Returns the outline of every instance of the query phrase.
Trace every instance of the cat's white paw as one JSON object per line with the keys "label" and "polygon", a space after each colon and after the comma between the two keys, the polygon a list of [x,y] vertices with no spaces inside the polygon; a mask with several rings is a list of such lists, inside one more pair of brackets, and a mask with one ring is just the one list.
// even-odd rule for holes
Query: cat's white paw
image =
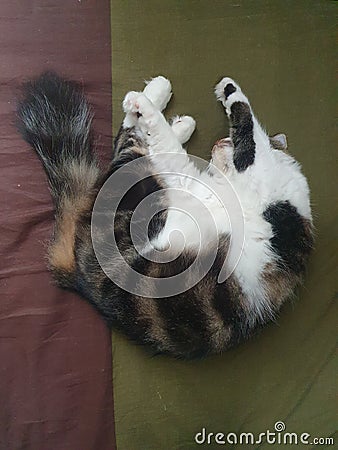
{"label": "cat's white paw", "polygon": [[172,95],[171,88],[171,84],[169,80],[162,76],[158,76],[145,83],[146,85],[143,91],[144,95],[153,103],[153,105],[161,111],[165,109]]}
{"label": "cat's white paw", "polygon": [[140,92],[132,91],[131,91],[127,93],[123,101],[122,106],[123,104],[123,109],[126,114],[129,113],[136,113],[138,112],[138,108],[136,106],[136,102],[137,98],[142,94]]}
{"label": "cat's white paw", "polygon": [[123,103],[126,112],[128,116],[132,115],[136,121],[135,125],[139,126],[144,133],[148,133],[152,127],[156,126],[159,121],[161,117],[161,114],[157,108],[155,108],[151,101],[143,93],[137,92],[132,91],[127,94]]}
{"label": "cat's white paw", "polygon": [[247,97],[243,93],[240,87],[234,80],[229,77],[225,77],[215,86],[215,93],[217,100],[221,101],[225,108],[228,114],[230,114],[230,109],[231,105],[235,102],[242,102],[249,103]]}
{"label": "cat's white paw", "polygon": [[196,123],[194,119],[190,116],[177,116],[172,119],[171,126],[172,129],[181,144],[183,144],[187,142],[190,138],[195,129],[196,125]]}

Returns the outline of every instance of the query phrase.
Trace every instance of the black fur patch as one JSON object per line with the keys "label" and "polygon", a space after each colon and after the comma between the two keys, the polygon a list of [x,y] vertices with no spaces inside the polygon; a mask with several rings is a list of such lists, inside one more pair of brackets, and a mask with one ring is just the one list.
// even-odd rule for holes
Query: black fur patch
{"label": "black fur patch", "polygon": [[231,113],[230,117],[231,125],[231,136],[234,146],[234,164],[236,169],[240,172],[245,171],[248,167],[254,163],[255,157],[255,149],[256,145],[253,136],[253,123],[251,111],[249,105],[243,102],[234,102],[231,107]]}
{"label": "black fur patch", "polygon": [[234,85],[230,83],[229,83],[225,86],[224,91],[225,99],[229,99],[228,98],[232,93],[236,92],[236,89]]}
{"label": "black fur patch", "polygon": [[282,201],[269,205],[263,214],[264,219],[271,224],[274,236],[270,240],[271,245],[274,250],[281,258],[280,264],[281,268],[294,272],[296,274],[300,274],[304,271],[306,260],[313,246],[313,240],[309,225],[303,217],[298,212],[296,208],[287,201]]}

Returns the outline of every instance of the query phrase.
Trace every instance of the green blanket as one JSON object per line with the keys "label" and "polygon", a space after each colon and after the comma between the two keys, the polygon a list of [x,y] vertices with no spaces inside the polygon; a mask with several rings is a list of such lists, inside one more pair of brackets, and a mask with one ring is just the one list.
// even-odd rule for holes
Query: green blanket
{"label": "green blanket", "polygon": [[[284,132],[288,135],[289,150],[301,163],[311,188],[315,223],[317,230],[316,249],[311,259],[306,280],[295,301],[283,309],[278,320],[266,328],[255,338],[223,355],[193,362],[178,361],[164,357],[150,358],[142,348],[136,346],[117,333],[113,333],[113,377],[117,446],[119,450],[182,450],[197,448],[245,448],[232,436],[232,443],[223,446],[215,442],[215,434],[203,444],[196,443],[203,441],[203,427],[207,433],[251,432],[256,436],[267,431],[275,432],[275,423],[282,420],[288,432],[309,433],[308,443],[313,443],[314,437],[331,437],[335,431],[334,376],[337,366],[334,356],[336,342],[334,293],[336,288],[337,243],[334,239],[337,226],[336,136],[334,130],[335,107],[334,30],[336,6],[334,2],[305,0],[252,1],[248,0],[165,0],[111,0],[112,30],[113,122],[115,134],[122,118],[121,102],[126,91],[142,89],[143,80],[162,73],[172,81],[174,95],[167,115],[188,113],[197,119],[197,129],[187,148],[191,153],[207,158],[216,139],[227,135],[228,127],[221,105],[216,103],[212,88],[222,76],[228,75],[237,80],[249,97],[257,115],[270,133]],[[286,444],[283,448],[312,448],[312,444]],[[258,442],[247,448],[268,449],[272,444]]]}

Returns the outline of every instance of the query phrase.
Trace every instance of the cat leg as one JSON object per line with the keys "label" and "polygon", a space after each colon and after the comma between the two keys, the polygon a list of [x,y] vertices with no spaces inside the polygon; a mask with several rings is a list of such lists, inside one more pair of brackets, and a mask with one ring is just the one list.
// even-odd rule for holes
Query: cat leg
{"label": "cat leg", "polygon": [[[115,152],[119,153],[118,152],[122,149],[130,148],[136,144],[145,146],[145,138],[138,128],[137,125],[137,117],[136,120],[136,125],[130,128],[124,128],[122,125],[117,136],[115,139]],[[171,124],[171,129],[180,143],[185,144],[190,138],[195,129],[196,125],[195,120],[191,117],[186,115],[184,116],[177,116],[172,119]]]}
{"label": "cat leg", "polygon": [[[154,107],[161,111],[165,109],[172,95],[171,88],[171,84],[169,80],[162,76],[159,76],[154,78],[150,81],[146,83],[143,93],[152,103]],[[127,112],[123,122],[123,128],[131,128],[137,124],[137,115],[132,112]]]}
{"label": "cat leg", "polygon": [[[195,191],[200,197],[201,191],[205,191],[198,180],[200,179],[201,173],[194,163],[189,157],[182,145],[190,136],[195,127],[195,120],[188,116],[185,116],[174,119],[172,126],[168,123],[163,115],[143,93],[131,92],[126,95],[123,105],[126,112],[130,112],[136,114],[138,118],[138,122],[136,128],[140,129],[147,141],[149,154],[152,158],[152,163],[155,170],[159,173],[164,174],[166,185],[169,187],[178,188],[190,193]],[[208,173],[204,176],[208,179]],[[177,202],[177,198],[173,201]]]}
{"label": "cat leg", "polygon": [[225,77],[216,85],[215,92],[217,98],[224,106],[230,122],[230,136],[233,143],[234,150],[233,161],[235,167],[238,172],[243,172],[249,167],[254,164],[257,150],[270,149],[269,138],[259,124],[252,112],[251,107],[247,98],[243,93],[238,85],[231,78]]}
{"label": "cat leg", "polygon": [[172,89],[171,84],[169,80],[162,76],[157,76],[159,77],[154,78],[150,81],[146,83],[143,93],[153,104],[158,110],[163,111],[166,107],[170,100],[172,95]]}
{"label": "cat leg", "polygon": [[[150,100],[154,107],[160,111],[164,110],[172,95],[171,88],[171,84],[169,80],[162,76],[157,76],[147,83],[142,93]],[[172,119],[171,126],[172,130],[181,144],[186,143],[190,138],[196,126],[194,119],[189,116],[177,116]],[[125,130],[136,127],[138,123],[138,114],[128,110],[119,133],[119,135],[126,135]],[[125,143],[133,143],[133,139],[130,140],[130,134],[132,138],[135,134],[141,137],[137,130],[131,130],[127,132],[127,140],[123,139]]]}
{"label": "cat leg", "polygon": [[[147,138],[149,149],[151,153],[186,153],[181,144],[180,140],[176,135],[171,127],[163,115],[143,93],[131,91],[126,96],[123,102],[123,107],[126,114],[133,114],[137,119],[137,126]],[[183,141],[185,137],[184,133],[177,133]],[[176,130],[180,127],[177,122],[174,127]]]}
{"label": "cat leg", "polygon": [[[172,94],[170,81],[162,76],[157,76],[159,77],[153,78],[150,82],[146,82],[146,86],[143,91],[143,93],[159,111],[163,111],[166,107],[171,98]],[[196,124],[195,120],[191,116],[176,116],[172,119],[171,124],[172,131],[173,131],[180,142],[182,144],[186,143],[190,138],[195,128]]]}
{"label": "cat leg", "polygon": [[[117,135],[114,141],[114,158],[118,157],[119,153],[127,151],[135,146],[142,147],[142,151],[145,155],[147,152],[146,148],[147,146],[143,135],[136,126],[138,122],[137,114],[130,112],[127,112]],[[158,76],[147,82],[143,92],[153,103],[156,108],[163,111],[170,99],[172,94],[171,89],[171,84],[169,80],[162,76]]]}

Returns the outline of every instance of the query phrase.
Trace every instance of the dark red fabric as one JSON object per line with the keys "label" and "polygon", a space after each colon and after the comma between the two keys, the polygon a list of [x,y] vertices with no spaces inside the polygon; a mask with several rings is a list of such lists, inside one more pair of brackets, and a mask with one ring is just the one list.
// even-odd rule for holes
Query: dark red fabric
{"label": "dark red fabric", "polygon": [[46,268],[45,245],[52,232],[53,213],[51,200],[42,168],[33,151],[22,141],[15,128],[15,96],[21,82],[49,68],[83,83],[96,115],[95,126],[99,151],[108,157],[111,150],[111,61],[109,0],[0,0],[0,192],[1,210],[0,229],[1,233],[0,250],[0,450],[109,450],[114,449],[113,403],[112,399],[110,334],[104,323],[90,306],[78,297],[55,287]]}

